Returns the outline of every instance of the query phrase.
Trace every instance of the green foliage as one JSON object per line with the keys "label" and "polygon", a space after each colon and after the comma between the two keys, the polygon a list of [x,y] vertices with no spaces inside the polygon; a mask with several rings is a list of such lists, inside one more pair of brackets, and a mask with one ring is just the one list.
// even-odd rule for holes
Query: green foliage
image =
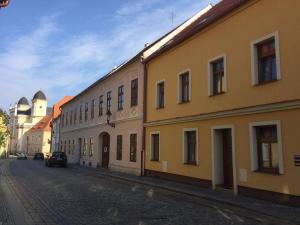
{"label": "green foliage", "polygon": [[5,147],[6,142],[9,135],[8,126],[9,121],[9,117],[7,113],[3,110],[0,107],[0,148],[3,147]]}

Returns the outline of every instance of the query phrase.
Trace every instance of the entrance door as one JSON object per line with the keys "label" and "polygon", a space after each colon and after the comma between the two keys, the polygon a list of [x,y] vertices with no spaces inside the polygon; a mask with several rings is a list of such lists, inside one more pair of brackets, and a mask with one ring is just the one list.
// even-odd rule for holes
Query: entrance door
{"label": "entrance door", "polygon": [[224,181],[223,185],[225,189],[226,188],[232,189],[233,185],[233,175],[232,156],[232,138],[231,129],[224,129],[223,131],[222,129],[223,148],[223,177]]}
{"label": "entrance door", "polygon": [[109,159],[110,137],[108,133],[104,133],[106,134],[103,134],[102,139],[102,168],[108,168],[109,160]]}

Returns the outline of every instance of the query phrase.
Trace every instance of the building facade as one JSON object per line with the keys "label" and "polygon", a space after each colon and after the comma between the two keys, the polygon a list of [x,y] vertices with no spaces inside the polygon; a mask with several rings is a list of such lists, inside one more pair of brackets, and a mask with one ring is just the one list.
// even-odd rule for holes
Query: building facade
{"label": "building facade", "polygon": [[33,97],[31,106],[28,100],[23,96],[14,107],[10,107],[9,112],[10,119],[9,120],[9,128],[10,134],[9,147],[9,153],[14,154],[19,152],[28,153],[27,144],[27,139],[26,132],[32,128],[36,124],[47,115],[52,114],[51,108],[47,108],[47,100],[45,95],[42,91],[38,91]]}
{"label": "building facade", "polygon": [[42,119],[26,132],[26,147],[28,155],[33,155],[36,153],[43,153],[45,156],[50,153],[50,149],[51,133],[50,123],[52,119],[52,115],[47,115],[42,118]]}
{"label": "building facade", "polygon": [[62,113],[60,118],[61,128],[60,149],[68,154],[69,163],[70,162],[93,167],[109,168],[113,170],[132,173],[139,175],[143,173],[143,158],[144,142],[143,117],[144,105],[143,105],[145,93],[144,86],[144,67],[140,60],[149,58],[156,51],[163,46],[172,38],[210,9],[213,5],[209,5],[195,15],[154,42],[146,47],[134,57],[127,62],[115,69],[82,92],[72,100],[61,107]]}
{"label": "building facade", "polygon": [[53,105],[53,109],[52,120],[50,124],[51,130],[51,141],[50,152],[53,152],[60,151],[60,127],[61,111],[60,107],[67,102],[73,98],[72,96],[64,96],[60,101]]}
{"label": "building facade", "polygon": [[142,144],[143,114],[143,69],[139,55],[117,68],[93,84],[61,107],[61,133],[60,142],[61,150],[67,153],[69,163],[79,163],[86,166],[108,168],[115,170],[133,173],[140,174]]}
{"label": "building facade", "polygon": [[199,184],[217,190],[221,188],[231,189],[233,193],[260,196],[274,200],[293,202],[299,204],[300,188],[300,180],[295,178],[300,172],[300,168],[296,162],[300,155],[298,131],[300,124],[300,91],[298,87],[299,79],[296,60],[300,52],[299,36],[300,30],[294,28],[299,27],[300,15],[300,3],[293,1],[279,1],[255,0],[247,1],[225,0],[215,6],[175,37],[170,44],[159,50],[145,61],[147,72],[146,136],[145,167],[147,173]]}

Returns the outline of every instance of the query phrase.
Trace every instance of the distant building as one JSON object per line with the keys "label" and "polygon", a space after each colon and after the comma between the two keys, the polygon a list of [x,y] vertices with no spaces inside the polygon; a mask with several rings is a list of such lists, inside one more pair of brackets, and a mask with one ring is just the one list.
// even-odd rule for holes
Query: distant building
{"label": "distant building", "polygon": [[0,0],[0,9],[7,6],[9,4],[9,0]]}
{"label": "distant building", "polygon": [[53,105],[53,114],[51,124],[50,123],[51,129],[51,143],[50,152],[60,151],[59,150],[60,131],[60,118],[61,112],[60,108],[61,106],[69,101],[74,97],[72,96],[65,96],[65,97],[60,100],[60,101]]}
{"label": "distant building", "polygon": [[44,154],[45,155],[49,153],[50,153],[51,133],[50,123],[52,119],[52,115],[46,115],[36,124],[29,130],[26,133],[26,146],[27,152],[29,155],[33,155],[38,152],[40,152]]}
{"label": "distant building", "polygon": [[39,122],[47,115],[52,115],[52,109],[47,107],[47,100],[45,95],[42,91],[38,91],[34,96],[32,100],[32,105],[30,105],[28,100],[23,96],[14,107],[10,107],[9,112],[10,119],[9,122],[10,140],[9,147],[9,153],[12,154],[19,152],[28,153],[28,145],[26,132],[32,128]]}

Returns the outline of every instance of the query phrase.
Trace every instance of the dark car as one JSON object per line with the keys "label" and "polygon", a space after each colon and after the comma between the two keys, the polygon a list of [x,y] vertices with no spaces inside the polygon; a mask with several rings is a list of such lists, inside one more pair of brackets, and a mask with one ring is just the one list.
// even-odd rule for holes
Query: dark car
{"label": "dark car", "polygon": [[20,160],[27,160],[27,155],[24,153],[17,153],[17,159]]}
{"label": "dark car", "polygon": [[42,153],[35,153],[34,158],[33,156],[33,160],[44,160],[44,154]]}
{"label": "dark car", "polygon": [[63,152],[54,152],[48,156],[47,157],[45,161],[45,165],[49,167],[51,167],[53,165],[61,165],[59,166],[67,167],[67,157],[65,153]]}

